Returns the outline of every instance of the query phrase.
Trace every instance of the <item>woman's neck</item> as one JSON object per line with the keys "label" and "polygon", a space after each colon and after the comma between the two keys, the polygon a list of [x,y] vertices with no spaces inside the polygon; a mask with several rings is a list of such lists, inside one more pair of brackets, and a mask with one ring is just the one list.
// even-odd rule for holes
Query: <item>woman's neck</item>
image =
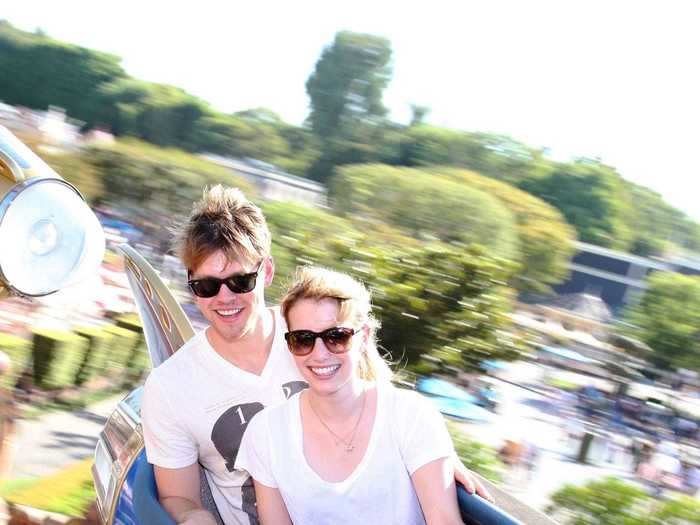
{"label": "woman's neck", "polygon": [[319,395],[309,388],[308,392],[308,401],[313,404],[313,408],[326,422],[337,421],[342,421],[355,414],[360,410],[363,401],[362,396],[373,384],[360,379],[353,379],[334,393],[326,395]]}

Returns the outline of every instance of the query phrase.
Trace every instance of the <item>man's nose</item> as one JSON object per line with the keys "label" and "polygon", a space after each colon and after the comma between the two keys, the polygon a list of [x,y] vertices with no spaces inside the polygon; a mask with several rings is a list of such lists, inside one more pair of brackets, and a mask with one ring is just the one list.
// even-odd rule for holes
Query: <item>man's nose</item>
{"label": "man's nose", "polygon": [[230,299],[231,297],[236,295],[235,293],[231,291],[225,283],[221,283],[220,289],[215,297],[217,298],[226,299]]}

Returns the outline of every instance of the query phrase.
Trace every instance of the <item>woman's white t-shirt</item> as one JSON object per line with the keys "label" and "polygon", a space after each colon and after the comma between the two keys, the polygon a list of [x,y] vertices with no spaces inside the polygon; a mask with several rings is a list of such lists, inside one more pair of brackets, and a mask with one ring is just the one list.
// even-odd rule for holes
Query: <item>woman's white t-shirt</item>
{"label": "woman's white t-shirt", "polygon": [[349,477],[340,482],[326,482],[309,466],[303,452],[303,436],[300,411],[300,394],[295,395],[281,405],[264,409],[252,419],[244,436],[236,462],[236,468],[247,470],[254,479],[265,485],[279,490],[294,525],[307,525],[373,523],[411,525],[425,522],[410,476],[420,467],[434,460],[452,456],[453,446],[442,417],[428,401],[416,392],[383,385],[377,389],[377,406],[374,424],[364,457]]}

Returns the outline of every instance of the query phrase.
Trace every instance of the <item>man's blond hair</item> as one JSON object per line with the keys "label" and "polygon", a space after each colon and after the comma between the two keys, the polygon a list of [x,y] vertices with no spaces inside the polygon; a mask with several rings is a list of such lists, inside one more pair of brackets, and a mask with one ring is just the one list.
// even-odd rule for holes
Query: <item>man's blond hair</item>
{"label": "man's blond hair", "polygon": [[358,376],[369,381],[382,381],[391,379],[392,373],[387,363],[381,356],[377,348],[376,335],[380,323],[371,315],[371,295],[365,286],[359,281],[346,274],[319,267],[305,266],[298,269],[293,282],[281,302],[281,313],[289,325],[289,313],[295,304],[304,299],[319,301],[325,299],[335,299],[339,305],[338,322],[346,322],[356,329],[367,326],[369,331],[369,335],[367,343],[363,349],[359,365]]}
{"label": "man's blond hair", "polygon": [[176,233],[174,245],[177,253],[188,272],[194,272],[208,256],[219,250],[225,254],[228,260],[242,260],[252,264],[270,255],[271,243],[271,236],[264,216],[261,210],[247,199],[239,189],[217,185],[204,190],[202,199],[194,204],[188,219],[182,224]]}

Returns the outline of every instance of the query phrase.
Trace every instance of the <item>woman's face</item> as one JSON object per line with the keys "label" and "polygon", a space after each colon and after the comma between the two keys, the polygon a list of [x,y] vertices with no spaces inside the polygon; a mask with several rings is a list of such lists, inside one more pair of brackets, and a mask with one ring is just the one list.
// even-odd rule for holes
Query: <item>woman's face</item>
{"label": "woman's face", "polygon": [[338,319],[339,307],[336,300],[328,298],[320,300],[303,299],[294,304],[288,313],[288,331],[301,330],[309,330],[317,333],[333,327],[343,327],[354,328],[360,331],[352,337],[348,343],[349,351],[340,354],[329,351],[322,339],[317,336],[312,351],[308,355],[302,356],[294,355],[295,362],[313,392],[320,395],[330,395],[348,388],[352,388],[353,382],[360,381],[357,373],[359,361],[361,357],[362,345],[366,344],[365,330],[361,330],[347,322],[342,322]]}

